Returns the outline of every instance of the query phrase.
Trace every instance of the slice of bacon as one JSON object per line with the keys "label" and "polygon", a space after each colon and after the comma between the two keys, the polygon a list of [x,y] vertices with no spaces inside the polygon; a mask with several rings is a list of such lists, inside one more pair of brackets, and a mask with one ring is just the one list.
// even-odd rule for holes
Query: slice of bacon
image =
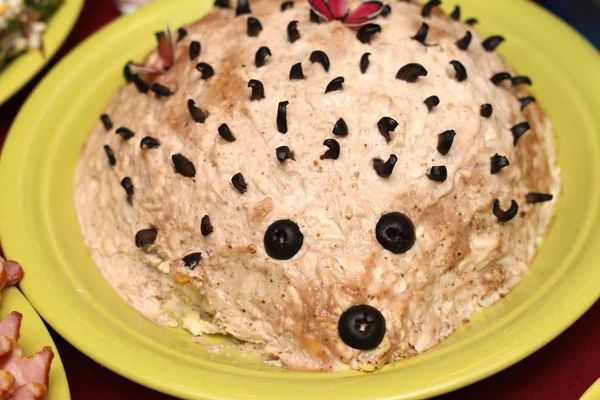
{"label": "slice of bacon", "polygon": [[[0,400],[40,400],[45,399],[48,392],[49,373],[54,354],[50,347],[44,347],[43,350],[29,357],[22,357],[22,350],[18,348],[16,344],[20,337],[20,332],[22,316],[19,312],[13,311],[0,321]],[[23,271],[20,265],[13,261],[6,261],[0,257],[0,291],[7,285],[14,285],[22,279]]]}
{"label": "slice of bacon", "polygon": [[18,388],[12,393],[11,400],[40,400],[45,398],[48,393],[48,388],[46,385],[34,382],[30,382]]}
{"label": "slice of bacon", "polygon": [[371,21],[379,15],[383,10],[384,5],[378,1],[368,1],[360,4],[355,10],[351,12],[342,19],[342,22],[347,26],[354,27],[363,25]]}
{"label": "slice of bacon", "polygon": [[20,336],[20,330],[22,318],[22,314],[13,311],[0,321],[0,364],[5,358],[10,357],[11,352],[16,348],[16,344]]}
{"label": "slice of bacon", "polygon": [[7,260],[4,264],[4,268],[6,272],[6,285],[13,285],[19,282],[23,277],[24,273],[21,267],[18,262]]}
{"label": "slice of bacon", "polygon": [[0,335],[0,360],[4,356],[11,353],[14,349],[16,346],[16,342],[3,335]]}
{"label": "slice of bacon", "polygon": [[[5,263],[5,262],[0,256],[0,292],[6,285],[7,277],[6,268],[4,267]],[[0,294],[0,298],[1,300],[1,296]]]}
{"label": "slice of bacon", "polygon": [[16,343],[20,337],[20,330],[22,318],[22,314],[15,311],[13,311],[5,317],[0,322],[0,334],[15,342]]}
{"label": "slice of bacon", "polygon": [[46,346],[40,352],[28,357],[21,357],[22,353],[19,349],[15,349],[12,353],[10,359],[4,364],[3,369],[9,372],[15,377],[16,387],[20,387],[30,382],[44,384],[47,388],[51,363],[54,357],[54,354],[50,347]]}
{"label": "slice of bacon", "polygon": [[21,267],[17,262],[13,261],[7,261],[0,257],[0,290],[7,286],[17,284],[23,277],[23,271]]}
{"label": "slice of bacon", "polygon": [[0,400],[10,399],[10,395],[14,388],[15,383],[15,379],[12,374],[4,370],[0,370]]}

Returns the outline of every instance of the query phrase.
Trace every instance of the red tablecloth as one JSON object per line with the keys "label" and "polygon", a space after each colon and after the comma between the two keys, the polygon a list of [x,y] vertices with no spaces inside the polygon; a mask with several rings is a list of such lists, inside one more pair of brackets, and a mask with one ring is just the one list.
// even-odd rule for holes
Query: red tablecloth
{"label": "red tablecloth", "polygon": [[[490,378],[450,394],[438,398],[438,400],[480,399],[499,400],[563,400],[578,399],[583,393],[600,375],[600,302],[597,302],[588,312],[569,329],[549,344],[528,358],[512,367]],[[88,358],[51,330],[65,366],[73,399],[97,400],[116,399],[137,400],[169,399],[169,397],[142,387],[115,374]],[[79,21],[51,65],[89,35],[118,16],[118,12],[110,0],[87,0]],[[46,68],[38,77],[0,108],[0,147],[16,114],[26,98],[48,68]]]}

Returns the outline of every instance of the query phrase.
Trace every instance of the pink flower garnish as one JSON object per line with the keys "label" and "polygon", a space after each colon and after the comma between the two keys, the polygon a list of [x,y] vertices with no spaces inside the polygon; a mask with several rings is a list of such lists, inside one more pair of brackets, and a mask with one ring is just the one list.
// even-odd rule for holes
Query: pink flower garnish
{"label": "pink flower garnish", "polygon": [[328,21],[339,20],[346,26],[355,27],[361,26],[373,20],[382,12],[384,5],[378,1],[367,1],[362,3],[353,11],[349,12],[347,9],[347,0],[309,0],[310,5],[316,14],[323,19]]}
{"label": "pink flower garnish", "polygon": [[130,71],[135,74],[145,73],[154,74],[160,74],[164,73],[164,70],[160,69],[148,64],[140,64],[133,63],[129,64]]}
{"label": "pink flower garnish", "polygon": [[166,31],[157,33],[158,47],[158,53],[160,60],[162,63],[162,67],[157,67],[156,65],[148,64],[130,63],[129,65],[130,71],[134,74],[140,74],[144,75],[151,74],[163,74],[173,65],[175,60],[174,51],[174,41],[168,22]]}
{"label": "pink flower garnish", "polygon": [[169,24],[167,22],[167,28],[165,32],[160,32],[158,35],[158,42],[159,40],[158,48],[158,52],[160,57],[163,62],[163,66],[166,71],[173,65],[175,57],[174,56],[174,43]]}

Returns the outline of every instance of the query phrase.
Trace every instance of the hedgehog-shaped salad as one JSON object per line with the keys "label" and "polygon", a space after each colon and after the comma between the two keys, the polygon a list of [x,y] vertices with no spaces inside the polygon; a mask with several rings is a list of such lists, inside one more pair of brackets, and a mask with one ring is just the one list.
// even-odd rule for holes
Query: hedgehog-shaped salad
{"label": "hedgehog-shaped salad", "polygon": [[83,236],[95,263],[121,296],[144,315],[166,326],[183,326],[194,334],[228,334],[271,360],[294,370],[340,370],[348,367],[368,372],[395,360],[421,353],[440,342],[482,309],[502,298],[524,277],[549,223],[560,184],[549,120],[528,91],[532,79],[515,73],[496,51],[503,36],[480,37],[474,28],[475,18],[462,23],[459,6],[446,16],[435,0],[424,5],[396,0],[388,6],[378,2],[310,1],[241,0],[236,4],[218,0],[213,11],[197,22],[181,28],[157,33],[158,47],[142,62],[129,62],[124,69],[126,84],[112,97],[84,147],[77,168],[74,196]]}

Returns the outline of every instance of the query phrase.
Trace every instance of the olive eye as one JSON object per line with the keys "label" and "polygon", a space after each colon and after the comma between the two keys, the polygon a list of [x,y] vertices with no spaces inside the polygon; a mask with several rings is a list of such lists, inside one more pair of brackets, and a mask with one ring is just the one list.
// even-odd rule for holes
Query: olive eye
{"label": "olive eye", "polygon": [[379,243],[386,249],[396,254],[400,254],[406,252],[414,245],[415,239],[415,229],[411,220],[405,215],[399,212],[392,212],[382,216],[376,226],[376,237]]}
{"label": "olive eye", "polygon": [[358,305],[350,308],[341,314],[338,324],[338,333],[343,342],[350,347],[361,350],[370,350],[376,348],[382,341],[386,332],[386,322],[382,313],[377,309],[368,305]]}
{"label": "olive eye", "polygon": [[304,237],[297,224],[289,219],[274,221],[266,231],[264,237],[264,246],[267,253],[272,258],[280,260],[287,260],[291,258],[299,251],[302,246]]}

